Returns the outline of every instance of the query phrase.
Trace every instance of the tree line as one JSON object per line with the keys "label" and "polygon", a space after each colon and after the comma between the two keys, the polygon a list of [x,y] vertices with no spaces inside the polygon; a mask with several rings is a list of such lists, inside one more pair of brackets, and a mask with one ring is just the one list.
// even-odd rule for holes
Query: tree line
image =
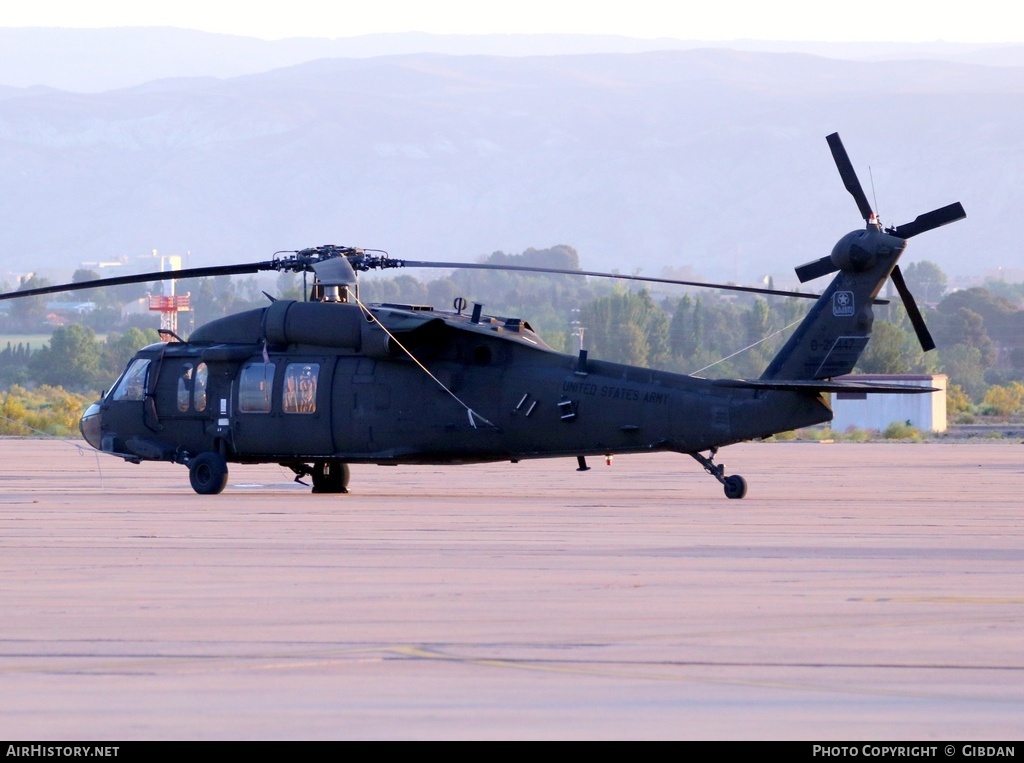
{"label": "tree line", "polygon": [[[484,270],[461,270],[427,281],[404,272],[364,275],[359,286],[363,301],[426,305],[449,310],[457,296],[482,302],[486,313],[527,319],[553,349],[574,353],[582,346],[592,357],[686,373],[726,377],[758,377],[812,304],[807,300],[675,287],[645,288],[605,279]],[[923,354],[899,299],[877,308],[872,338],[856,369],[865,373],[946,373],[951,380],[950,410],[1008,410],[1024,377],[1024,285],[999,282],[947,293],[947,279],[938,266],[927,261],[910,264],[903,272],[911,290],[918,298],[939,350]],[[140,290],[132,286],[84,291],[80,298],[94,302],[97,308],[80,322],[55,329],[46,347],[33,348],[14,342],[0,352],[0,388],[50,386],[81,393],[95,393],[111,383],[137,349],[159,339],[153,328],[157,316],[144,316],[148,323],[121,315],[122,300],[136,299]],[[195,325],[241,310],[268,304],[264,289],[280,298],[302,299],[303,279],[295,274],[281,274],[271,283],[255,278],[198,279],[190,284]],[[577,250],[564,245],[512,254],[496,252],[483,259],[485,263],[580,270]],[[39,303],[14,310],[0,322],[0,329],[40,330]],[[93,273],[78,271],[75,280],[88,280]]]}

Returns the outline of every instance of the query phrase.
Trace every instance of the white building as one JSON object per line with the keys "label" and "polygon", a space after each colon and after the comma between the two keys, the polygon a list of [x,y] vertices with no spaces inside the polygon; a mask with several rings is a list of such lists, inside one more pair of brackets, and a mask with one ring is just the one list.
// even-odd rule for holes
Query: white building
{"label": "white building", "polygon": [[851,427],[883,431],[893,422],[908,423],[922,431],[943,432],[947,429],[946,406],[947,375],[882,375],[858,374],[838,377],[839,380],[880,383],[916,387],[936,388],[936,393],[896,394],[853,392],[841,392],[832,394],[832,404],[834,416],[831,426],[834,431],[841,432]]}

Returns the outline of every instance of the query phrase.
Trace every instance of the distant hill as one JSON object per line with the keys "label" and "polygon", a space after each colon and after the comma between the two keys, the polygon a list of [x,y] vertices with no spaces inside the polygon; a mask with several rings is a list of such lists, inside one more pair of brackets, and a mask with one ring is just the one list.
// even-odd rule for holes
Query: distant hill
{"label": "distant hill", "polygon": [[853,61],[803,54],[706,49],[556,56],[412,55],[322,59],[240,76],[216,75],[210,54],[194,50],[199,76],[168,79],[92,94],[33,87],[0,87],[0,188],[0,271],[72,269],[81,262],[149,252],[189,253],[192,266],[266,258],[274,251],[331,242],[387,249],[394,257],[472,259],[499,249],[512,252],[562,243],[577,247],[584,267],[659,274],[664,267],[688,267],[708,279],[758,280],[769,273],[783,283],[796,265],[827,253],[840,235],[861,225],[855,206],[837,176],[823,136],[839,129],[866,188],[872,175],[882,219],[896,224],[957,199],[965,203],[969,220],[913,240],[908,258],[931,258],[954,276],[1020,263],[1022,193],[1017,178],[1024,148],[1024,68],[945,61]]}
{"label": "distant hill", "polygon": [[0,86],[26,87],[39,86],[79,92],[99,92],[138,85],[157,79],[204,76],[226,78],[262,72],[324,58],[362,58],[429,53],[446,55],[525,56],[577,55],[705,49],[725,49],[749,52],[798,53],[845,60],[880,61],[911,60],[1024,66],[1024,45],[992,45],[953,43],[841,43],[738,40],[713,43],[664,38],[644,39],[605,35],[531,34],[449,35],[418,33],[374,34],[335,39],[297,38],[270,41],[247,37],[172,28],[125,27],[100,29],[0,28]]}

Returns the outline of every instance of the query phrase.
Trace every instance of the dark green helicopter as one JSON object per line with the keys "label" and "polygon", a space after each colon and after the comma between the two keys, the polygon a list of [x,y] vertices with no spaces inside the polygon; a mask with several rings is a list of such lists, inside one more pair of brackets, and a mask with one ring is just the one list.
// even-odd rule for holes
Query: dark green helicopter
{"label": "dark green helicopter", "polygon": [[[559,269],[395,260],[372,250],[327,246],[276,255],[271,261],[175,271],[175,279],[277,270],[315,273],[310,302],[275,300],[269,306],[218,319],[195,330],[187,340],[154,344],[139,351],[110,390],[84,412],[80,428],[90,446],[132,462],[165,461],[186,465],[195,492],[216,495],[227,485],[228,463],[277,462],[312,480],[313,493],[347,493],[350,464],[455,464],[573,456],[584,471],[587,456],[668,451],[692,455],[733,499],[746,495],[746,481],[713,461],[719,447],[832,420],[827,392],[846,391],[901,393],[930,391],[833,379],[851,372],[870,337],[877,294],[891,277],[926,351],[935,347],[897,265],[909,237],[966,217],[959,202],[930,212],[905,225],[883,229],[868,202],[837,133],[827,138],[845,186],[855,199],[867,226],[842,237],[829,256],[796,268],[801,282],[837,272],[823,295],[796,294],[817,301],[759,379],[706,379],[560,353],[548,348],[525,319],[490,316],[458,299],[453,313],[416,305],[364,304],[358,298],[356,271],[400,267],[481,268],[613,277],[787,295],[791,292]],[[1,299],[166,278],[168,274],[151,273],[3,294]]]}

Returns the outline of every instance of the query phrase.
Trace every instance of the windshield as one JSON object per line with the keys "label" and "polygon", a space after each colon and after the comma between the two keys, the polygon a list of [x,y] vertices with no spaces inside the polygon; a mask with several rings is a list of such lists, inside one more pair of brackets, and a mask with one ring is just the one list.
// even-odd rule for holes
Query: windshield
{"label": "windshield", "polygon": [[147,370],[151,359],[144,359],[136,358],[129,365],[125,372],[117,383],[111,396],[112,401],[140,401],[144,399]]}

